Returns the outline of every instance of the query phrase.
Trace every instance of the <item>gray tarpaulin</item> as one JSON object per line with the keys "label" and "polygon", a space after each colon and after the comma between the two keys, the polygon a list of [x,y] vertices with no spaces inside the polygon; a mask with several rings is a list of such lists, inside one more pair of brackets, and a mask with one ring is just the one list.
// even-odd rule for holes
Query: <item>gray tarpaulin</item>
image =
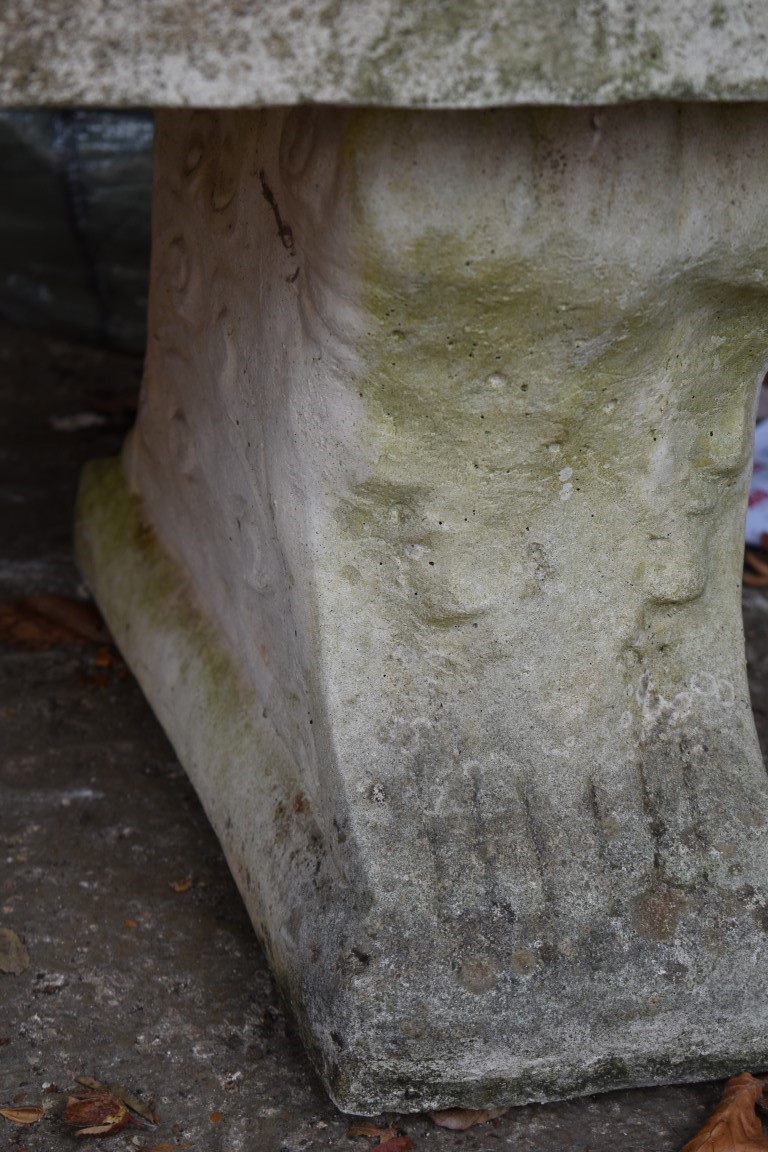
{"label": "gray tarpaulin", "polygon": [[95,112],[75,110],[0,111],[0,316],[17,324],[39,326],[68,336],[140,350],[144,345],[150,238],[152,115],[147,112]]}

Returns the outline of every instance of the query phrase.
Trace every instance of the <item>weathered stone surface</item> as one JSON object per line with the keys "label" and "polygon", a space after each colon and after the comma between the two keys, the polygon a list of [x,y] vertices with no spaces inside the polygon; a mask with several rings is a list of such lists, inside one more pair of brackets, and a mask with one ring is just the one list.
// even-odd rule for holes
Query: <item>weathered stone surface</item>
{"label": "weathered stone surface", "polygon": [[508,104],[610,103],[654,97],[705,100],[768,99],[768,8],[757,0],[601,0],[589,4],[576,0],[275,0],[265,3],[218,0],[77,0],[5,0],[0,11],[0,105],[66,104],[124,106],[148,105],[249,106],[319,102],[409,106],[481,107]]}
{"label": "weathered stone surface", "polygon": [[321,110],[159,115],[149,355],[139,420],[120,463],[94,467],[83,481],[78,532],[80,561],[112,628],[199,790],[318,1066],[341,1107],[358,1112],[547,1099],[615,1086],[689,1079],[768,1063],[766,782],[747,696],[739,596],[742,529],[756,388],[765,370],[767,142],[764,109],[649,105],[624,109],[423,113]]}

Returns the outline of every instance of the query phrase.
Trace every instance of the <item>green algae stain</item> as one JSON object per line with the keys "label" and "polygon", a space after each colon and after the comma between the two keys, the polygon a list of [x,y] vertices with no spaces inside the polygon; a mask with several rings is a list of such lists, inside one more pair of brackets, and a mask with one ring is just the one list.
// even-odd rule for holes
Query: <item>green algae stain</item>
{"label": "green algae stain", "polygon": [[[136,629],[155,635],[150,648],[162,649],[164,637],[178,656],[176,674],[180,680],[191,679],[201,697],[199,704],[206,717],[206,743],[217,748],[216,769],[221,782],[243,755],[262,762],[268,770],[272,757],[262,745],[252,719],[256,712],[252,695],[235,669],[231,655],[220,642],[211,623],[195,608],[184,573],[163,549],[145,515],[139,498],[130,491],[120,457],[90,462],[83,470],[78,496],[75,529],[76,560],[103,611],[116,640],[131,662]],[[145,677],[139,665],[135,670],[141,683]]]}
{"label": "green algae stain", "polygon": [[[532,169],[526,184],[510,168],[512,206],[481,201],[499,194],[499,182],[481,180],[484,152],[455,119],[469,193],[458,178],[461,169],[448,136],[446,187],[436,184],[417,115],[394,112],[360,112],[350,118],[344,145],[365,336],[359,349],[365,368],[356,385],[365,414],[364,433],[369,470],[341,499],[336,515],[339,552],[363,574],[359,595],[388,620],[393,635],[405,639],[416,628],[464,636],[488,614],[516,601],[521,618],[541,611],[540,595],[570,586],[607,587],[621,579],[638,606],[635,628],[642,628],[642,604],[666,596],[655,555],[670,543],[668,567],[689,568],[691,589],[702,548],[714,550],[712,563],[731,571],[733,541],[709,530],[696,512],[696,501],[714,506],[722,520],[741,517],[742,487],[718,476],[717,447],[748,426],[764,350],[765,287],[744,282],[725,245],[692,261],[676,250],[681,226],[669,226],[669,242],[653,240],[658,214],[654,188],[636,227],[657,250],[634,267],[610,229],[624,227],[621,187],[597,180],[590,214],[568,207],[569,157],[560,119],[547,109],[514,118],[516,144]],[[667,645],[659,676],[672,684],[688,660],[664,639],[669,628],[660,616],[642,643],[640,661]],[[492,150],[503,134],[499,113],[472,113],[475,136]],[[667,459],[676,461],[676,504],[671,506]],[[549,556],[547,571],[537,579],[535,543]],[[686,597],[681,581],[667,595]]]}
{"label": "green algae stain", "polygon": [[275,842],[272,818],[277,804],[289,808],[299,786],[294,769],[249,686],[239,674],[233,659],[193,600],[185,574],[163,548],[146,517],[140,499],[130,491],[120,458],[90,462],[81,475],[75,527],[77,560],[101,607],[118,643],[149,696],[199,794],[224,847],[234,875],[284,997],[294,1013],[312,1059],[321,1070],[325,1059],[308,1006],[312,973],[307,974],[281,937],[280,926],[289,916],[293,904],[301,903],[301,882],[295,878],[289,888],[281,874],[281,853],[291,850],[292,862],[307,845],[282,847]]}

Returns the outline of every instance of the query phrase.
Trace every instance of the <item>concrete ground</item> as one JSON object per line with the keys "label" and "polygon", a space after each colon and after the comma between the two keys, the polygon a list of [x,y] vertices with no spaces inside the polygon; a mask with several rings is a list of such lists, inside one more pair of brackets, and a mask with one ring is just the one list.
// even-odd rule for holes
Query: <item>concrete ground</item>
{"label": "concrete ground", "polygon": [[[0,972],[0,1106],[43,1103],[47,1112],[37,1124],[23,1127],[0,1118],[0,1149],[63,1152],[80,1144],[62,1122],[63,1095],[81,1075],[118,1083],[152,1104],[161,1117],[155,1131],[132,1126],[85,1144],[110,1150],[191,1148],[213,1152],[285,1152],[368,1149],[375,1141],[347,1135],[351,1121],[332,1107],[310,1067],[282,1005],[223,858],[189,783],[135,683],[119,659],[98,643],[31,650],[0,640],[0,925],[23,939],[31,964],[20,975]],[[0,602],[34,594],[85,595],[70,550],[70,524],[78,471],[85,459],[116,453],[134,408],[141,364],[134,358],[81,348],[5,327],[0,330]],[[438,1129],[424,1116],[394,1120],[419,1149],[536,1152],[675,1152],[689,1139],[716,1102],[721,1085],[709,1084],[615,1093],[557,1104],[514,1109],[498,1122],[458,1133]],[[768,717],[765,706],[768,671],[768,595],[759,589],[745,597],[745,613],[755,709],[764,749],[768,751]]]}

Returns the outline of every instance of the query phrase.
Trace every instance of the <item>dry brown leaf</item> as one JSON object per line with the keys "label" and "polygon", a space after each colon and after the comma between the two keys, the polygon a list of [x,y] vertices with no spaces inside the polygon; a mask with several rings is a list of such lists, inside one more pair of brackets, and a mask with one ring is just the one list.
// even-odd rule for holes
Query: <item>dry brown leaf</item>
{"label": "dry brown leaf", "polygon": [[0,973],[19,975],[29,967],[30,961],[26,948],[17,933],[11,929],[5,928],[0,928]]}
{"label": "dry brown leaf", "polygon": [[377,1139],[380,1145],[397,1136],[397,1131],[392,1125],[385,1128],[378,1126],[371,1122],[364,1122],[350,1127],[347,1134],[349,1138],[362,1137],[373,1139]]}
{"label": "dry brown leaf", "polygon": [[126,1104],[131,1111],[137,1114],[152,1125],[156,1125],[158,1121],[158,1116],[150,1107],[142,1102],[130,1091],[118,1083],[111,1083],[105,1084],[91,1077],[83,1075],[75,1078],[76,1082],[97,1092],[111,1094]]}
{"label": "dry brown leaf", "polygon": [[163,1141],[150,1145],[142,1145],[138,1146],[138,1152],[175,1152],[175,1150],[180,1148],[189,1147],[191,1142],[185,1142],[181,1144],[177,1144],[171,1141]]}
{"label": "dry brown leaf", "polygon": [[150,1125],[156,1125],[158,1121],[158,1116],[156,1112],[140,1100],[131,1092],[119,1084],[110,1082],[107,1086],[109,1092],[125,1103],[130,1110],[139,1116]]}
{"label": "dry brown leaf", "polygon": [[93,604],[61,596],[45,595],[24,598],[20,603],[28,611],[35,613],[52,624],[65,628],[76,638],[82,641],[102,646],[112,644],[112,638],[99,612]]}
{"label": "dry brown leaf", "polygon": [[87,1136],[105,1135],[121,1130],[129,1121],[130,1117],[128,1109],[120,1099],[108,1092],[91,1092],[81,1097],[69,1097],[63,1116],[65,1123],[77,1128],[74,1134],[78,1137]]}
{"label": "dry brown leaf", "polygon": [[81,686],[88,689],[102,689],[108,687],[109,683],[109,678],[106,673],[88,674],[79,671],[76,678],[77,683]]}
{"label": "dry brown leaf", "polygon": [[406,1136],[398,1136],[376,1146],[376,1152],[410,1152],[410,1150],[416,1148],[415,1142]]}
{"label": "dry brown leaf", "polygon": [[761,538],[761,545],[758,549],[746,547],[744,553],[743,584],[752,587],[768,587],[768,534],[764,534]]}
{"label": "dry brown leaf", "polygon": [[684,1147],[680,1152],[768,1152],[768,1141],[762,1134],[762,1123],[755,1109],[765,1090],[766,1080],[754,1077],[747,1071],[731,1078],[726,1084],[721,1100],[715,1111],[698,1132]]}
{"label": "dry brown leaf", "polygon": [[129,918],[125,918],[123,924],[127,927],[131,929],[138,929],[138,923],[135,919]]}
{"label": "dry brown leaf", "polygon": [[94,657],[94,661],[97,666],[103,668],[109,668],[114,667],[120,669],[124,668],[124,662],[119,654],[114,649],[106,648],[101,648]]}
{"label": "dry brown leaf", "polygon": [[768,575],[768,563],[763,555],[757,550],[745,548],[745,559],[758,573],[765,576]]}
{"label": "dry brown leaf", "polygon": [[27,597],[9,602],[0,603],[0,639],[15,646],[32,651],[39,651],[70,644],[94,643],[103,646],[111,643],[111,638],[97,610],[90,604],[62,596],[44,595]]}
{"label": "dry brown leaf", "polygon": [[210,1114],[209,1118],[212,1123],[217,1124],[221,1122],[224,1118],[224,1113],[220,1111],[215,1111]]}
{"label": "dry brown leaf", "polygon": [[762,576],[750,571],[746,566],[743,571],[742,580],[747,587],[764,587],[768,586],[768,576]]}
{"label": "dry brown leaf", "polygon": [[453,1109],[433,1111],[428,1114],[437,1126],[455,1131],[464,1131],[474,1126],[486,1123],[503,1115],[509,1110],[505,1107],[474,1110],[470,1109]]}
{"label": "dry brown leaf", "polygon": [[194,883],[194,879],[191,877],[187,877],[181,880],[177,880],[169,883],[169,887],[176,893],[183,893],[191,889]]}
{"label": "dry brown leaf", "polygon": [[0,1114],[6,1119],[16,1124],[27,1125],[35,1123],[39,1121],[43,1115],[43,1108],[39,1106],[29,1105],[7,1108],[0,1108]]}
{"label": "dry brown leaf", "polygon": [[179,1149],[185,1149],[192,1146],[192,1141],[184,1141],[180,1143],[174,1143],[170,1141],[164,1141],[150,1145],[143,1145],[139,1147],[138,1152],[175,1152]]}

